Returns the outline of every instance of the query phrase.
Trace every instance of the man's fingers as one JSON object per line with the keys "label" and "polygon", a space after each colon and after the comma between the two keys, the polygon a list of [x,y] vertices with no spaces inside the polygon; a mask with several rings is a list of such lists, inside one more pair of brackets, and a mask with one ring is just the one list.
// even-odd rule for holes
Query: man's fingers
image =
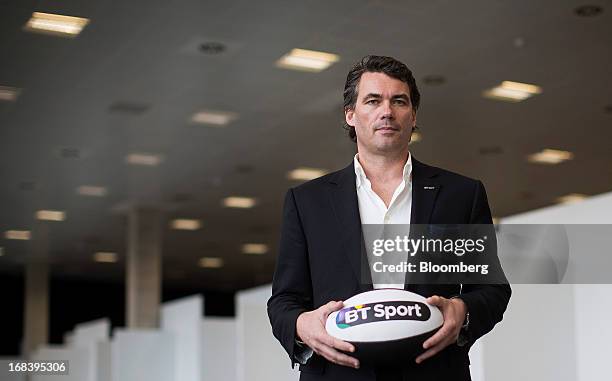
{"label": "man's fingers", "polygon": [[324,337],[320,338],[320,341],[330,347],[347,352],[354,352],[354,346],[351,344],[342,340],[333,337],[328,334],[324,334]]}
{"label": "man's fingers", "polygon": [[326,304],[325,304],[321,310],[324,314],[326,318],[330,313],[340,309],[344,306],[343,305],[342,301],[331,301]]}
{"label": "man's fingers", "polygon": [[350,367],[357,368],[359,367],[359,361],[351,356],[346,355],[323,343],[322,342],[318,348],[320,354],[330,361],[337,364]]}
{"label": "man's fingers", "polygon": [[452,331],[450,324],[444,324],[437,332],[423,343],[423,348],[426,349],[436,345],[441,342],[446,338],[449,336]]}
{"label": "man's fingers", "polygon": [[416,361],[417,364],[419,364],[429,358],[430,358],[440,351],[439,350],[437,346],[426,351],[422,354],[417,357],[415,361]]}
{"label": "man's fingers", "polygon": [[420,355],[415,360],[417,364],[419,364],[423,361],[433,356],[442,350],[447,346],[448,346],[449,342],[445,340],[445,341],[441,342],[438,344],[432,347]]}
{"label": "man's fingers", "polygon": [[444,305],[443,304],[446,302],[446,299],[436,295],[427,298],[426,302],[429,304],[434,305],[439,307]]}

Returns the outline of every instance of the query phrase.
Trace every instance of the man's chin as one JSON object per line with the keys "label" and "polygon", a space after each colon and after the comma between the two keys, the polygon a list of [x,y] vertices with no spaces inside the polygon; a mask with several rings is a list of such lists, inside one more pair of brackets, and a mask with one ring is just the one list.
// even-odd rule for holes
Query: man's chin
{"label": "man's chin", "polygon": [[401,152],[407,148],[408,146],[407,141],[406,143],[402,142],[394,141],[390,141],[386,142],[379,142],[375,146],[376,151],[380,153],[388,153],[386,154]]}

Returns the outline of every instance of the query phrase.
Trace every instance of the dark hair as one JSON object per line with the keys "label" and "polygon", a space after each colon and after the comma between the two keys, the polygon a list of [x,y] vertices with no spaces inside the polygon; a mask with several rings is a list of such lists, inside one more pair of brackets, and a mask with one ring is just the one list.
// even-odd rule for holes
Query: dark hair
{"label": "dark hair", "polygon": [[[418,109],[420,101],[420,94],[416,82],[410,69],[403,63],[391,57],[369,55],[362,58],[348,73],[344,89],[344,110],[351,110],[355,107],[358,95],[358,88],[361,76],[366,72],[378,72],[383,73],[408,84],[410,92],[410,100],[415,111]],[[349,125],[344,121],[343,126],[348,132],[349,138],[356,143],[356,137],[355,128]]]}

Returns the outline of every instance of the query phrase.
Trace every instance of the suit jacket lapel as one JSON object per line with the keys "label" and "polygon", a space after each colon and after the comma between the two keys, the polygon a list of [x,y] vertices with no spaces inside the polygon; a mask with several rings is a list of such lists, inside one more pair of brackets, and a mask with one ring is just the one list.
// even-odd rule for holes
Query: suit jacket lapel
{"label": "suit jacket lapel", "polygon": [[432,212],[439,191],[441,186],[434,177],[438,174],[437,168],[423,164],[412,157],[412,191],[411,224],[430,224]]}
{"label": "suit jacket lapel", "polygon": [[330,190],[332,208],[339,224],[341,233],[339,239],[352,269],[357,279],[361,291],[372,289],[371,280],[363,238],[356,188],[356,181],[353,161],[351,164],[344,169],[336,173],[329,181],[331,185]]}
{"label": "suit jacket lapel", "polygon": [[[411,217],[411,225],[418,224],[430,224],[433,210],[437,196],[440,190],[441,186],[435,179],[438,173],[437,168],[426,165],[418,161],[412,157],[412,194]],[[405,284],[404,289],[410,291],[418,293],[420,285],[409,283],[409,273],[406,273]],[[416,229],[411,229],[411,235],[420,233],[413,231]]]}

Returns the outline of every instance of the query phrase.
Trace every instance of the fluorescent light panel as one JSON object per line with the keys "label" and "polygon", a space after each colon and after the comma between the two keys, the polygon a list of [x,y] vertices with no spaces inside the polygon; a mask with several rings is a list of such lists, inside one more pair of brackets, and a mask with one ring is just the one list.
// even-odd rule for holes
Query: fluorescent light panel
{"label": "fluorescent light panel", "polygon": [[251,254],[258,255],[267,253],[269,249],[268,245],[259,243],[248,243],[242,245],[242,252],[245,254]]}
{"label": "fluorescent light panel", "polygon": [[290,171],[287,175],[288,179],[293,180],[311,180],[323,176],[328,172],[325,170],[316,168],[304,167],[300,167]]}
{"label": "fluorescent light panel", "polygon": [[338,62],[340,58],[339,56],[335,54],[317,51],[301,49],[295,48],[289,53],[280,58],[276,63],[276,66],[281,68],[312,72],[319,72],[326,69],[334,63]]}
{"label": "fluorescent light panel", "polygon": [[236,208],[252,208],[257,204],[257,200],[255,198],[245,197],[231,196],[223,199],[223,204],[225,207]]}
{"label": "fluorescent light panel", "polygon": [[53,221],[64,221],[66,218],[66,214],[64,211],[50,210],[38,210],[35,215],[38,220]]}
{"label": "fluorescent light panel", "polygon": [[487,90],[483,92],[483,96],[487,98],[511,102],[520,102],[534,95],[542,93],[542,88],[536,85],[517,82],[509,81],[504,81],[496,87]]}
{"label": "fluorescent light panel", "polygon": [[223,266],[223,259],[218,257],[202,257],[199,261],[199,266],[205,268],[219,268]]}
{"label": "fluorescent light panel", "polygon": [[18,97],[21,91],[21,90],[16,88],[5,86],[0,86],[0,101],[15,101]]}
{"label": "fluorescent light panel", "polygon": [[576,203],[582,201],[588,197],[587,195],[576,193],[572,193],[558,198],[555,200],[559,203],[565,204],[569,204]]}
{"label": "fluorescent light panel", "polygon": [[31,238],[31,232],[28,230],[7,230],[9,231],[5,231],[5,237],[6,239],[19,240],[30,240]]}
{"label": "fluorescent light panel", "polygon": [[33,32],[56,35],[70,37],[74,37],[78,35],[89,22],[89,19],[85,18],[37,12],[34,12],[29,20],[24,27],[25,30]]}
{"label": "fluorescent light panel", "polygon": [[552,149],[545,149],[541,151],[533,154],[528,155],[528,161],[533,163],[546,164],[558,164],[565,161],[573,159],[573,153],[567,151]]}
{"label": "fluorescent light panel", "polygon": [[126,162],[133,165],[152,166],[157,166],[163,161],[163,157],[160,155],[149,154],[143,153],[131,153],[126,158]]}
{"label": "fluorescent light panel", "polygon": [[84,196],[99,197],[103,197],[107,195],[107,188],[100,186],[86,185],[82,185],[84,186],[79,186],[77,189],[77,193]]}
{"label": "fluorescent light panel", "polygon": [[173,229],[180,230],[197,230],[201,228],[201,221],[196,219],[173,219],[170,224]]}
{"label": "fluorescent light panel", "polygon": [[94,255],[94,260],[95,262],[106,263],[113,263],[117,262],[117,254],[113,252],[96,252]]}
{"label": "fluorescent light panel", "polygon": [[192,116],[191,120],[193,123],[210,125],[215,126],[224,126],[230,123],[238,118],[238,114],[230,112],[206,110],[201,111],[196,113]]}

